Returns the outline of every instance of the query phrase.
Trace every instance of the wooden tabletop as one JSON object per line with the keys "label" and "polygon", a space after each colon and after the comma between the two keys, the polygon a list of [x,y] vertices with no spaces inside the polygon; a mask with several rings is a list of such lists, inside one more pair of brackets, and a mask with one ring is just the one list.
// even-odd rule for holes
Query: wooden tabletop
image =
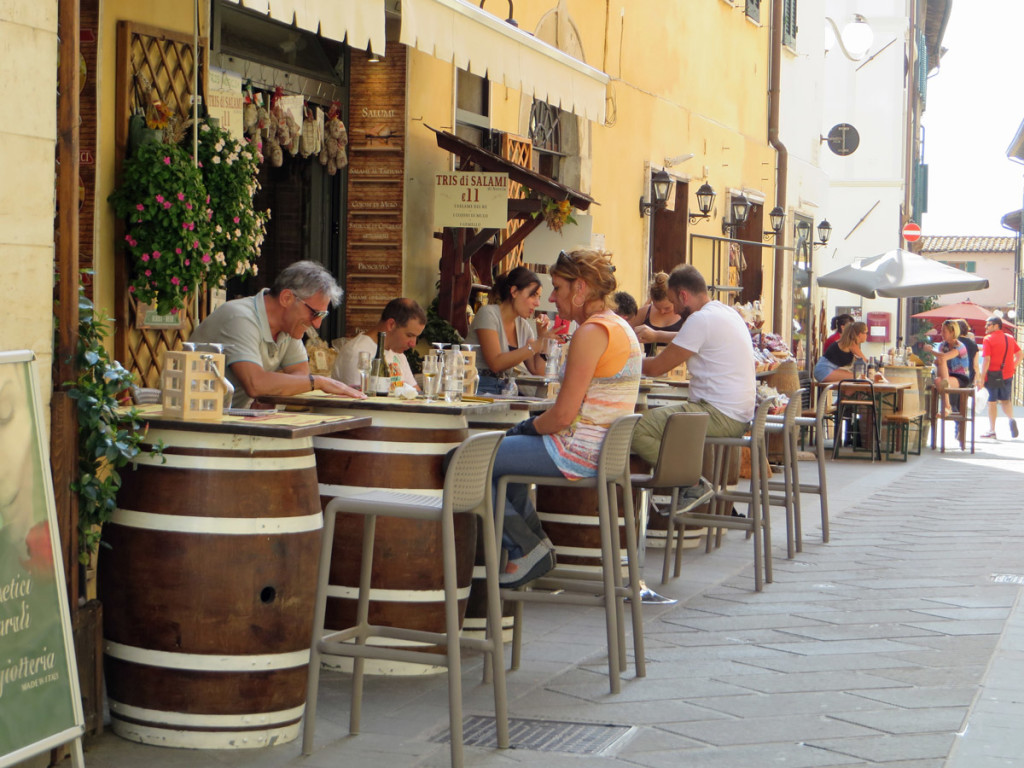
{"label": "wooden tabletop", "polygon": [[422,396],[411,400],[387,397],[368,397],[364,399],[347,398],[315,391],[311,393],[291,396],[262,396],[257,398],[260,402],[277,405],[297,406],[314,409],[361,410],[402,413],[416,413],[473,416],[487,414],[501,413],[509,410],[509,404],[503,400],[493,400],[484,396],[464,398],[461,402],[447,403],[443,399],[427,402]]}
{"label": "wooden tabletop", "polygon": [[139,414],[152,428],[211,433],[251,435],[252,436],[291,439],[309,437],[370,426],[371,418],[364,416],[352,416],[290,412],[267,410],[266,415],[254,416],[238,416],[224,415],[220,421],[197,421],[163,417],[163,409],[159,403],[135,406]]}

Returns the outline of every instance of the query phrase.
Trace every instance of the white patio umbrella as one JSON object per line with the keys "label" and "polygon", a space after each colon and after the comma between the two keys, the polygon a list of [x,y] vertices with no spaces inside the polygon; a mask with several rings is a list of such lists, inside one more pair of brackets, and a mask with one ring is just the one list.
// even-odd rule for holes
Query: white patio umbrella
{"label": "white patio umbrella", "polygon": [[853,264],[845,266],[817,278],[818,286],[842,290],[869,298],[906,298],[937,295],[984,289],[990,285],[987,279],[941,263],[902,249],[895,249],[883,254],[856,260]]}

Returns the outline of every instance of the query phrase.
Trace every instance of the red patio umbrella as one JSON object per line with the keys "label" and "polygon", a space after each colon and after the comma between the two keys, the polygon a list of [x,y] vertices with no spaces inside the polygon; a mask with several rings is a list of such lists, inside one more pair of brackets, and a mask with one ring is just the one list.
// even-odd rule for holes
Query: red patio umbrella
{"label": "red patio umbrella", "polygon": [[913,318],[928,319],[938,324],[947,319],[965,319],[977,337],[984,336],[985,320],[992,315],[992,311],[974,303],[968,299],[964,301],[944,306],[936,307],[930,310],[912,315]]}

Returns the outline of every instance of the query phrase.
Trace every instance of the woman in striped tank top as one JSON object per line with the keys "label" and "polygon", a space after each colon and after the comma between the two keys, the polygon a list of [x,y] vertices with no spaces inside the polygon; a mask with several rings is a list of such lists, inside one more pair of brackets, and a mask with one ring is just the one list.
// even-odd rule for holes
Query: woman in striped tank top
{"label": "woman in striped tank top", "polygon": [[[549,410],[510,429],[499,449],[494,468],[495,484],[502,475],[518,474],[575,479],[595,476],[599,452],[607,429],[616,418],[633,413],[638,393],[643,352],[631,327],[610,309],[610,297],[617,287],[610,253],[593,249],[577,249],[567,253],[563,251],[549,272],[554,287],[550,298],[561,317],[576,321],[579,327],[570,342],[556,402]],[[503,546],[508,550],[509,564],[500,579],[503,586],[516,587],[547,573],[555,565],[554,548],[544,532],[523,485],[509,485],[505,507]]]}

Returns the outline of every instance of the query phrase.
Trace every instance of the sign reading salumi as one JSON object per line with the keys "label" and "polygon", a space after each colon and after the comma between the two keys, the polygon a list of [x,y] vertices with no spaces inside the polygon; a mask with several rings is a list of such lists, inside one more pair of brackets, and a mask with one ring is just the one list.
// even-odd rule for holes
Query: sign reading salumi
{"label": "sign reading salumi", "polygon": [[435,175],[434,227],[506,228],[508,220],[508,173],[453,172]]}

